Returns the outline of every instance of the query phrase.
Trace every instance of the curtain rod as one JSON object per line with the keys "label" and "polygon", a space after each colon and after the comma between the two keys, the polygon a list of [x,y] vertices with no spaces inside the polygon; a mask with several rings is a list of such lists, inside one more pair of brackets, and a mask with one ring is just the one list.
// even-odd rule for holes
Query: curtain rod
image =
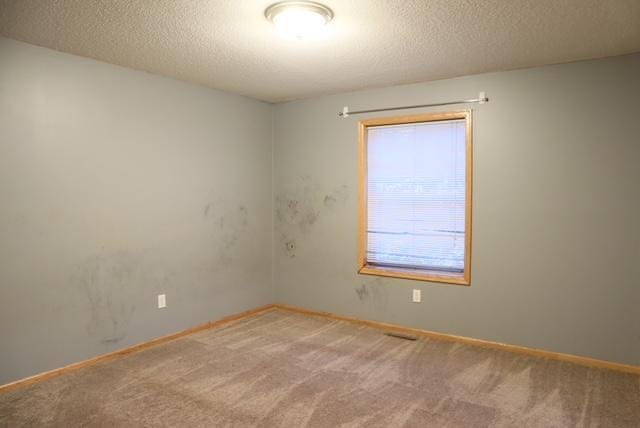
{"label": "curtain rod", "polygon": [[484,92],[480,92],[478,98],[474,99],[454,101],[437,103],[418,105],[404,106],[384,108],[373,109],[353,111],[349,111],[348,106],[345,106],[342,111],[338,113],[338,116],[343,117],[347,117],[351,115],[369,113],[387,111],[430,107],[450,105],[459,104],[472,104],[474,103],[483,104],[489,101]]}

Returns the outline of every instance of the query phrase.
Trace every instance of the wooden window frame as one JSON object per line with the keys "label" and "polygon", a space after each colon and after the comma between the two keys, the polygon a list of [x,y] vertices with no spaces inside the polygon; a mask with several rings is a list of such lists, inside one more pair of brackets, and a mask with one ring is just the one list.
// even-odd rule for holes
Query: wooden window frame
{"label": "wooden window frame", "polygon": [[[358,260],[359,266],[358,273],[362,274],[425,281],[469,286],[471,282],[471,246],[472,202],[473,149],[472,138],[472,115],[471,110],[460,111],[368,119],[359,121],[359,184],[358,191],[359,195],[358,240]],[[465,120],[466,131],[465,174],[465,260],[463,273],[457,274],[419,269],[388,267],[369,265],[366,260],[368,215],[367,186],[368,181],[367,170],[367,146],[368,128],[376,126],[410,124],[414,123],[456,120]]]}

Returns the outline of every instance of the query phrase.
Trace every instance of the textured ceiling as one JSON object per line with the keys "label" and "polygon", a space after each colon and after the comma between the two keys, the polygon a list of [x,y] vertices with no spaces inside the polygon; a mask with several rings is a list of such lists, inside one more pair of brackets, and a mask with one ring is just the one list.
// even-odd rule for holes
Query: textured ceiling
{"label": "textured ceiling", "polygon": [[0,35],[54,49],[200,84],[273,102],[356,89],[438,79],[464,75],[623,54],[640,51],[640,0],[327,0],[322,2],[334,9],[335,17],[322,40],[304,41],[283,39],[263,17],[263,11],[272,1],[264,0],[0,0]]}

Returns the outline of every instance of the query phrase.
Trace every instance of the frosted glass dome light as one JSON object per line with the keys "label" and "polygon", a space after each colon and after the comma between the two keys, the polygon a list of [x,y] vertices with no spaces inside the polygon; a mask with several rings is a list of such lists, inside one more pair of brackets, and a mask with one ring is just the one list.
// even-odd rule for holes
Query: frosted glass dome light
{"label": "frosted glass dome light", "polygon": [[300,39],[319,35],[323,30],[326,24],[333,19],[333,14],[332,10],[322,4],[310,1],[285,1],[273,4],[265,10],[265,17],[274,24],[279,32],[288,37]]}

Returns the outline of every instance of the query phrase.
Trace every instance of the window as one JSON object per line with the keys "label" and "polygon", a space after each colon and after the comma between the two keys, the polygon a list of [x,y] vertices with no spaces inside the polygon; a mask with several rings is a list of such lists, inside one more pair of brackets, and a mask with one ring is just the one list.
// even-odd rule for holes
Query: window
{"label": "window", "polygon": [[472,143],[470,111],[393,118],[364,120],[360,122],[360,176],[359,251],[360,273],[420,280],[470,285]]}

